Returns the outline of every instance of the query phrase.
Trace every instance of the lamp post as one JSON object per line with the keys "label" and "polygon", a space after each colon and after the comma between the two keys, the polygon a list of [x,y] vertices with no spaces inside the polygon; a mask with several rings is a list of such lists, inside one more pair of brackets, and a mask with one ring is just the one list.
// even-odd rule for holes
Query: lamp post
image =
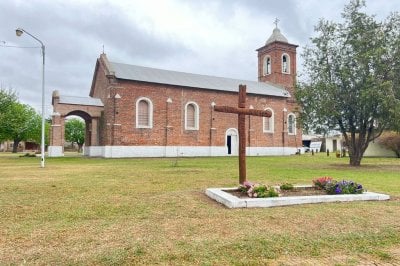
{"label": "lamp post", "polygon": [[17,28],[19,29],[16,29],[16,36],[20,36],[24,33],[25,33],[33,38],[41,44],[43,62],[42,63],[42,115],[41,136],[41,167],[44,168],[45,164],[45,47],[42,41],[25,30],[21,28]]}

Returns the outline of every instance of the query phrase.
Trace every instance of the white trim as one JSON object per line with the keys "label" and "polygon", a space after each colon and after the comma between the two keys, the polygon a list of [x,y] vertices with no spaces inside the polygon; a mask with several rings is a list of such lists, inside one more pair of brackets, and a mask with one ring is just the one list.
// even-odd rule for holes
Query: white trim
{"label": "white trim", "polygon": [[[237,129],[235,128],[230,128],[226,130],[225,135],[225,146],[226,152],[225,150],[225,155],[234,156],[238,155],[239,153],[239,133]],[[228,154],[228,148],[227,137],[230,136],[236,136],[236,140],[235,138],[236,144],[235,142],[236,147],[233,147],[232,144],[232,137],[231,140],[231,154]]]}
{"label": "white trim", "polygon": [[[270,110],[272,114],[271,117],[263,117],[263,132],[266,133],[274,133],[274,113],[273,109],[268,107],[269,108],[263,109],[266,110]],[[270,128],[269,130],[265,130],[265,123],[266,119],[270,119]]]}
{"label": "white trim", "polygon": [[[199,114],[200,110],[198,104],[196,102],[190,101],[186,103],[185,108],[185,115],[184,120],[185,126],[184,124],[185,130],[199,130]],[[188,105],[193,105],[195,110],[194,109],[195,115],[195,126],[193,127],[188,127],[187,124],[187,109]]]}
{"label": "white trim", "polygon": [[[293,113],[289,113],[287,116],[287,127],[288,135],[296,135],[296,121],[297,119],[295,114]],[[289,129],[290,125],[289,117],[292,116],[294,117],[293,126],[293,132],[291,133]]]}
{"label": "white trim", "polygon": [[[216,156],[214,157],[227,156],[236,156],[234,155],[228,155],[226,146],[86,146],[84,150],[84,155],[91,157],[121,158],[170,157],[209,157]],[[285,156],[295,154],[298,149],[294,147],[246,147],[246,156]]]}
{"label": "white trim", "polygon": [[64,156],[63,149],[63,147],[61,146],[48,146],[48,156],[51,157],[60,157]]}
{"label": "white trim", "polygon": [[[287,53],[283,53],[281,57],[281,72],[284,74],[290,74],[290,57]],[[284,72],[283,57],[286,56],[287,64],[287,70],[288,71]]]}
{"label": "white trim", "polygon": [[[136,128],[153,128],[153,105],[152,101],[148,98],[145,97],[141,97],[137,99],[135,107],[136,111],[136,118],[135,125],[136,123]],[[148,103],[149,107],[149,121],[148,126],[139,125],[138,122],[138,105],[141,100],[142,102],[142,100],[146,101]]]}

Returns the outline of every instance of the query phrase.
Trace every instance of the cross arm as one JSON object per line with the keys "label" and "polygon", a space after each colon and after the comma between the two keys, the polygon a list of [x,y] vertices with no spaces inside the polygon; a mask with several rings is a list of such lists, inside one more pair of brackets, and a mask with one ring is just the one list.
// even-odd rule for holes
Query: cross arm
{"label": "cross arm", "polygon": [[266,117],[270,117],[272,116],[272,112],[268,110],[259,110],[244,108],[233,107],[227,106],[214,106],[214,110],[218,112],[231,113],[240,114],[257,116]]}

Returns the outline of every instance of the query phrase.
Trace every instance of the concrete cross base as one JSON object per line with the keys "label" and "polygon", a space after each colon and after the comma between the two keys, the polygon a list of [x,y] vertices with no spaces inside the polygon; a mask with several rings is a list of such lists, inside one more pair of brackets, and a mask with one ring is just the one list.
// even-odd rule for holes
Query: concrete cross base
{"label": "concrete cross base", "polygon": [[234,191],[238,188],[210,188],[206,190],[206,195],[211,198],[229,208],[244,208],[261,207],[261,208],[302,204],[335,202],[356,201],[381,200],[389,200],[391,196],[372,192],[365,192],[361,194],[326,195],[306,196],[281,197],[263,198],[239,198],[225,191]]}

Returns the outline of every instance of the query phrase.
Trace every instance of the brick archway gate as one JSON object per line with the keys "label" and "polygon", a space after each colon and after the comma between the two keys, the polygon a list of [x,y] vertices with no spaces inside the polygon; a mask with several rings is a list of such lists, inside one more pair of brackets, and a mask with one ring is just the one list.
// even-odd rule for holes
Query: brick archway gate
{"label": "brick archway gate", "polygon": [[58,157],[64,155],[64,148],[65,138],[64,134],[65,130],[65,118],[68,116],[75,115],[84,119],[86,124],[85,141],[85,155],[95,155],[96,149],[99,149],[99,122],[104,106],[100,99],[88,97],[80,97],[64,96],[60,95],[58,91],[53,91],[52,98],[53,111],[52,118],[52,123],[50,131],[50,145],[48,148],[48,153],[49,157]]}

